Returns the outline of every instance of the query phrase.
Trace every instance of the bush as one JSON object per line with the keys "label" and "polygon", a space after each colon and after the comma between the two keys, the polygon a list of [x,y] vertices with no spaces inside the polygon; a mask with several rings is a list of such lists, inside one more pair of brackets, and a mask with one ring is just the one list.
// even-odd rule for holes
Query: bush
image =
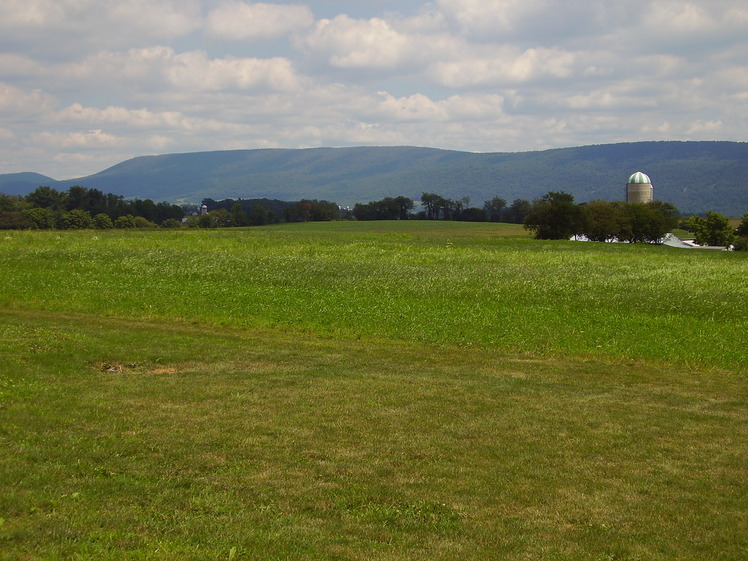
{"label": "bush", "polygon": [[110,229],[114,228],[114,224],[110,217],[103,213],[99,213],[93,217],[94,228],[99,229]]}
{"label": "bush", "polygon": [[60,219],[60,227],[63,229],[87,229],[93,227],[93,219],[87,211],[79,209],[76,209],[63,213]]}
{"label": "bush", "polygon": [[52,210],[44,208],[32,208],[23,211],[23,213],[29,220],[32,224],[32,229],[55,229],[57,221],[55,213]]}
{"label": "bush", "polygon": [[181,221],[178,220],[174,218],[167,218],[162,222],[160,226],[163,228],[180,228],[181,226]]}
{"label": "bush", "polygon": [[739,237],[734,240],[733,246],[734,251],[748,251],[748,237]]}
{"label": "bush", "polygon": [[154,228],[158,226],[156,224],[141,216],[136,216],[134,219],[134,224],[136,228]]}
{"label": "bush", "polygon": [[696,233],[696,241],[699,245],[716,246],[728,246],[734,241],[734,230],[730,225],[727,217],[718,213],[711,212],[707,212],[707,216],[698,223]]}
{"label": "bush", "polygon": [[128,229],[129,228],[135,228],[135,217],[129,214],[122,216],[118,217],[114,222],[115,227],[118,228]]}

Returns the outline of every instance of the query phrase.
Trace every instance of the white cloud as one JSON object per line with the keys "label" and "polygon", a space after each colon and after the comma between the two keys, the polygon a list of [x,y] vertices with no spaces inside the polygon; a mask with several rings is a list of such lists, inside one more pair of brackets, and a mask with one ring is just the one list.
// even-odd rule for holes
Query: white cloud
{"label": "white cloud", "polygon": [[527,82],[533,80],[553,78],[558,79],[569,78],[575,69],[577,54],[557,49],[532,48],[522,52],[510,47],[495,48],[493,57],[487,56],[433,63],[429,73],[435,81],[445,86],[456,88],[484,85],[505,86]]}
{"label": "white cloud", "polygon": [[6,41],[12,40],[14,46],[49,60],[55,60],[94,49],[109,48],[146,44],[153,41],[169,41],[199,29],[202,24],[199,0],[4,0],[0,5],[0,31]]}
{"label": "white cloud", "polygon": [[41,115],[48,114],[56,106],[57,102],[53,96],[38,89],[27,91],[8,84],[0,82],[0,115],[4,121],[25,121],[31,117],[36,118]]}
{"label": "white cloud", "polygon": [[291,90],[299,87],[299,79],[290,60],[280,57],[267,59],[226,57],[222,58],[209,58],[205,51],[192,51],[177,53],[171,47],[157,46],[140,49],[132,49],[126,52],[101,52],[79,63],[63,68],[63,72],[76,78],[75,87],[95,82],[99,88],[121,92],[127,90],[139,93],[172,91],[207,92],[216,92],[228,90],[257,90],[262,91]]}
{"label": "white cloud", "polygon": [[83,175],[145,152],[364,144],[416,144],[477,151],[516,150],[646,139],[744,139],[748,121],[747,4],[741,0],[625,0],[605,3],[577,0],[375,0],[369,2],[293,0],[5,0],[0,5],[0,173],[30,169],[57,176]]}
{"label": "white cloud", "polygon": [[95,130],[66,132],[41,132],[33,135],[32,140],[36,144],[44,145],[58,149],[77,148],[87,148],[110,147],[123,143],[123,139],[111,134],[103,132],[100,128]]}
{"label": "white cloud", "polygon": [[357,69],[364,68],[393,68],[401,64],[408,54],[409,39],[391,26],[385,19],[373,18],[369,20],[356,20],[342,14],[331,20],[325,19],[319,21],[313,32],[303,39],[302,45],[311,52],[326,59],[331,66],[339,68]]}
{"label": "white cloud", "polygon": [[277,38],[311,26],[314,22],[314,16],[307,5],[283,5],[263,3],[250,3],[234,0],[230,0],[222,3],[208,14],[206,26],[206,34],[211,37],[226,40],[261,40]]}
{"label": "white cloud", "polygon": [[712,133],[721,130],[724,126],[721,120],[715,120],[709,121],[698,120],[693,122],[690,127],[687,131],[686,135],[696,135],[704,133]]}
{"label": "white cloud", "polygon": [[466,34],[476,34],[480,37],[491,36],[499,36],[504,32],[515,30],[521,20],[531,15],[538,13],[544,4],[543,0],[438,0],[437,4],[440,10],[459,25],[462,32]]}

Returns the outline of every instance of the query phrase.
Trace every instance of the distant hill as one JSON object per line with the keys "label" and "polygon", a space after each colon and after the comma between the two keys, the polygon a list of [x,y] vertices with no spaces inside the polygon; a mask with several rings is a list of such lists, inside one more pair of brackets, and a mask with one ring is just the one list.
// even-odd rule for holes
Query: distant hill
{"label": "distant hill", "polygon": [[10,195],[25,195],[34,190],[40,185],[51,186],[58,183],[56,180],[41,174],[29,172],[20,172],[22,173],[0,174],[0,192]]}
{"label": "distant hill", "polygon": [[697,213],[710,210],[733,216],[748,213],[748,143],[724,142],[678,142],[665,141],[601,145],[515,153],[474,153],[415,147],[374,147],[235,150],[136,157],[91,176],[57,182],[37,174],[0,175],[0,192],[24,194],[43,184],[62,190],[76,184],[125,196],[177,202],[198,202],[205,198],[266,198],[286,200],[315,199],[332,201],[345,205],[402,195],[418,200],[422,192],[432,192],[453,200],[468,196],[472,206],[481,206],[484,201],[498,195],[510,202],[518,198],[531,200],[551,191],[568,191],[578,203],[594,199],[623,200],[626,179],[635,171],[643,171],[652,178],[656,199],[674,203],[683,213]]}

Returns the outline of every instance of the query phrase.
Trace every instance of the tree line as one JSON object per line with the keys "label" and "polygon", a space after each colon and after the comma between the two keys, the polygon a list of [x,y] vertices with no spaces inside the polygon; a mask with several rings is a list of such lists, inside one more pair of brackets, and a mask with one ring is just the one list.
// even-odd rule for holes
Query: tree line
{"label": "tree line", "polygon": [[575,236],[583,236],[592,241],[623,241],[633,243],[660,243],[665,234],[679,227],[693,233],[696,244],[716,246],[733,246],[737,249],[748,249],[748,213],[737,228],[731,226],[727,217],[709,211],[705,217],[693,216],[682,218],[674,204],[658,201],[642,204],[598,200],[576,204],[572,195],[562,191],[550,192],[533,202],[518,198],[509,204],[498,195],[484,202],[481,207],[471,207],[469,197],[453,200],[425,191],[419,200],[421,209],[415,212],[417,202],[405,196],[391,197],[366,203],[358,203],[351,209],[341,209],[335,202],[312,200],[291,202],[268,199],[204,199],[201,204],[208,212],[201,212],[197,205],[176,205],[144,199],[127,200],[121,196],[73,185],[66,193],[43,185],[24,197],[0,194],[0,229],[56,229],[166,227],[180,227],[183,223],[188,227],[208,228],[254,226],[284,222],[326,221],[343,219],[368,220],[449,220],[478,222],[489,221],[521,224],[538,239],[568,239]]}
{"label": "tree line", "polygon": [[192,204],[178,205],[146,199],[127,200],[122,196],[80,186],[72,186],[66,191],[59,191],[48,186],[42,186],[25,196],[0,194],[0,229],[99,229],[122,228],[151,228],[155,227],[176,228],[181,226],[207,228],[272,224],[283,221],[292,222],[337,220],[342,216],[338,205],[329,201],[306,200],[291,202],[263,199],[241,200],[227,199],[220,201],[205,199],[201,202],[209,211],[204,214],[200,212],[200,206]]}
{"label": "tree line", "polygon": [[336,203],[327,201],[307,200],[292,202],[269,199],[225,199],[217,201],[207,197],[201,202],[207,211],[204,215],[194,212],[195,216],[189,216],[185,222],[188,227],[207,228],[257,226],[286,222],[329,221],[341,219],[341,211]]}
{"label": "tree line", "polygon": [[531,206],[529,201],[522,199],[517,199],[510,205],[502,198],[497,196],[483,203],[482,207],[471,207],[469,196],[454,200],[429,192],[422,192],[420,203],[423,209],[413,214],[416,205],[414,200],[403,196],[395,197],[387,197],[381,200],[367,203],[356,203],[352,210],[352,216],[357,220],[400,220],[411,219],[434,220],[449,220],[479,222],[489,221],[496,222],[522,223]]}
{"label": "tree line", "polygon": [[535,201],[525,219],[524,225],[527,230],[533,233],[536,239],[568,239],[575,236],[582,236],[589,240],[601,242],[616,241],[635,243],[661,243],[666,234],[679,227],[693,234],[696,243],[703,246],[732,247],[738,250],[748,249],[748,214],[744,215],[738,228],[731,226],[728,218],[718,213],[707,212],[706,217],[692,216],[682,218],[674,205],[660,201],[645,203],[612,202],[597,200],[575,205],[572,195],[564,192],[550,192]]}
{"label": "tree line", "polygon": [[577,204],[569,192],[550,192],[532,202],[518,198],[509,206],[505,200],[497,196],[483,203],[481,208],[469,207],[470,198],[451,200],[429,192],[423,192],[420,202],[424,209],[414,214],[415,202],[407,197],[387,197],[378,201],[355,204],[352,214],[356,220],[402,220],[406,219],[488,221],[520,223],[538,239],[569,239],[576,236],[599,242],[618,241],[633,243],[661,243],[666,234],[677,228],[693,233],[696,244],[727,247],[731,245],[738,250],[748,250],[748,214],[744,215],[738,228],[731,227],[728,217],[709,211],[705,217],[693,216],[682,218],[677,208],[670,203],[658,201],[642,204],[598,200]]}
{"label": "tree line", "polygon": [[79,186],[72,186],[65,192],[46,186],[41,186],[24,197],[0,194],[0,229],[77,229],[94,228],[98,229],[148,227],[178,227],[185,212],[181,207],[164,202],[156,203],[149,199],[126,200],[121,196]]}

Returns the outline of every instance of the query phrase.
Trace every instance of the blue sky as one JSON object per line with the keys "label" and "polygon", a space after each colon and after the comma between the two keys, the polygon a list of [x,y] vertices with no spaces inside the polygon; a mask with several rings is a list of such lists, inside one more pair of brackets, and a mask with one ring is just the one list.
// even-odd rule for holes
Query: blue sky
{"label": "blue sky", "polygon": [[746,140],[748,125],[748,4],[743,0],[621,0],[614,2],[582,0],[311,0],[307,2],[253,2],[234,0],[5,0],[0,5],[0,173],[35,171],[60,179],[84,176],[138,155],[222,149],[370,145],[413,145],[482,152],[516,151],[642,140]]}

